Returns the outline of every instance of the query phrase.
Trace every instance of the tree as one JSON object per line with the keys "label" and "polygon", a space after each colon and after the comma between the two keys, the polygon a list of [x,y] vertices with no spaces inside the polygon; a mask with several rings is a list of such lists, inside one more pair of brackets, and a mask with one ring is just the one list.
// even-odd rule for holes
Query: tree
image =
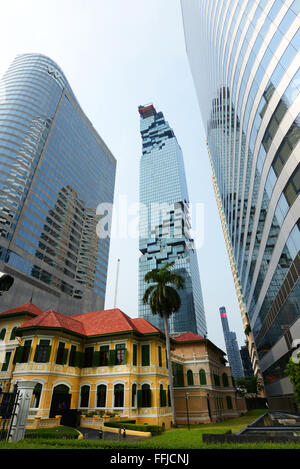
{"label": "tree", "polygon": [[173,387],[172,366],[170,358],[170,343],[168,319],[172,314],[177,312],[181,305],[180,295],[178,294],[177,289],[182,289],[184,286],[184,280],[181,275],[169,269],[176,263],[174,261],[165,264],[159,269],[154,269],[145,275],[145,282],[152,284],[145,290],[143,298],[143,304],[149,304],[152,314],[158,314],[163,318],[166,341],[170,392],[170,395],[173,423],[176,427],[176,422]]}
{"label": "tree", "polygon": [[298,352],[296,360],[292,357],[290,358],[286,369],[285,372],[288,376],[292,384],[293,385],[295,398],[298,409],[300,409],[300,352]]}
{"label": "tree", "polygon": [[257,376],[253,375],[245,378],[238,378],[236,381],[236,386],[238,391],[241,395],[252,394],[259,394],[263,387],[261,382],[259,378]]}

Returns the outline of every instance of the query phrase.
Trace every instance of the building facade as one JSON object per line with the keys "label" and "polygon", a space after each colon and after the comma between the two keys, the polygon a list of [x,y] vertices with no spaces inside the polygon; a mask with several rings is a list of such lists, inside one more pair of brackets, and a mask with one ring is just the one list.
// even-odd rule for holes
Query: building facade
{"label": "building facade", "polygon": [[299,63],[300,23],[299,2],[291,0],[284,1],[272,0],[251,1],[245,0],[218,1],[204,0],[198,2],[181,0],[186,47],[207,137],[207,142],[227,233],[237,272],[246,311],[242,311],[245,327],[248,317],[254,339],[270,405],[276,408],[294,408],[293,388],[284,370],[295,344],[300,335],[300,230],[299,216],[300,210],[299,190],[300,186],[299,147],[300,130]]}
{"label": "building facade", "polygon": [[39,54],[23,54],[16,57],[1,81],[0,96],[0,161],[1,165],[0,198],[0,270],[12,275],[15,280],[13,287],[1,299],[0,310],[4,310],[32,300],[43,309],[54,307],[67,314],[104,308],[109,247],[109,236],[100,239],[95,232],[101,216],[96,213],[99,204],[113,202],[116,163],[115,159],[80,107],[62,70],[49,58]]}
{"label": "building facade", "polygon": [[[170,428],[172,417],[169,394],[168,362],[166,358],[165,337],[163,333],[143,318],[131,318],[118,309],[98,311],[67,316],[52,310],[43,311],[30,302],[7,311],[0,313],[0,391],[9,392],[23,380],[36,382],[30,409],[30,419],[48,419],[76,409],[86,415],[108,415],[119,414],[122,419],[133,419],[142,424],[146,423]],[[193,402],[190,408],[193,423],[214,421],[237,415],[244,410],[236,399],[230,368],[225,366],[224,353],[208,340],[189,331],[171,340],[176,407],[179,423],[184,423],[182,412],[182,393],[189,392]]]}
{"label": "building facade", "polygon": [[62,410],[76,409],[83,414],[113,415],[119,414],[126,419],[134,419],[138,423],[145,423],[164,426],[170,428],[172,416],[168,398],[168,371],[166,365],[165,338],[162,332],[142,318],[132,319],[118,309],[85,313],[77,315],[67,316],[52,310],[43,312],[31,303],[0,313],[0,363],[0,385],[3,391],[11,391],[18,382],[24,380],[31,380],[37,382],[30,408],[30,417],[51,418],[62,414]]}
{"label": "building facade", "polygon": [[236,390],[232,370],[229,366],[226,366],[225,353],[206,338],[200,337],[193,333],[187,332],[175,338],[176,344],[172,353],[173,360],[174,388],[174,396],[177,424],[189,424],[210,423],[219,421],[228,418],[233,418],[239,416],[247,411],[245,400],[239,396]]}
{"label": "building facade", "polygon": [[230,367],[231,367],[234,378],[243,378],[245,374],[244,375],[244,371],[240,353],[236,336],[234,332],[230,331],[229,326],[227,315],[225,307],[221,307],[219,308],[224,337],[227,354],[228,359]]}
{"label": "building facade", "polygon": [[153,105],[139,106],[142,143],[142,155],[140,163],[140,223],[139,246],[141,254],[139,261],[139,316],[145,318],[159,328],[164,329],[163,320],[158,316],[153,316],[149,306],[143,304],[143,296],[147,285],[144,280],[145,274],[155,268],[159,268],[167,262],[175,261],[174,269],[183,276],[185,283],[184,289],[179,291],[181,299],[181,309],[169,318],[170,333],[177,333],[189,331],[205,336],[207,332],[197,256],[190,234],[189,201],[182,152],[173,131],[166,121],[162,112],[157,112]]}

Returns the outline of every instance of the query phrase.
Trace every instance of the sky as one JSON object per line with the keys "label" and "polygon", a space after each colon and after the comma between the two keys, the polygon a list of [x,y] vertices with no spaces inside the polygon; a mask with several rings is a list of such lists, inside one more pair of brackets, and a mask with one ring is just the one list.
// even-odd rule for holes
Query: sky
{"label": "sky", "polygon": [[[139,201],[139,163],[141,152],[138,106],[153,102],[157,111],[161,111],[173,129],[183,152],[193,223],[195,216],[194,207],[199,206],[203,207],[203,226],[193,226],[202,233],[203,241],[197,249],[200,274],[209,339],[226,352],[219,312],[219,306],[226,306],[230,329],[236,333],[239,345],[244,345],[245,340],[240,313],[211,180],[211,169],[206,148],[206,139],[185,47],[180,1],[176,0],[0,0],[0,77],[4,73],[16,55],[23,53],[42,53],[54,60],[62,69],[83,110],[117,160],[114,212],[112,228],[114,233],[111,242],[105,308],[113,308],[117,283],[117,306],[132,318],[138,317],[138,239],[120,226],[120,207],[128,207],[129,224],[135,222],[135,214],[129,210]],[[118,282],[117,277],[117,259],[120,259]]]}

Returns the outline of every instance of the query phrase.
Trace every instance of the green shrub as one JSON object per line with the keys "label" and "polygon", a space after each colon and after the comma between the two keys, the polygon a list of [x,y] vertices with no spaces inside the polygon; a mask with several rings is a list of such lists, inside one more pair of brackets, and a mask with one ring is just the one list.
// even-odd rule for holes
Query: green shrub
{"label": "green shrub", "polygon": [[151,432],[152,435],[160,435],[163,431],[163,427],[155,425],[139,424],[135,424],[135,420],[131,421],[132,420],[125,420],[127,421],[110,422],[106,422],[104,425],[108,427],[119,428],[125,428],[129,430],[132,430],[144,432]]}
{"label": "green shrub", "polygon": [[57,427],[47,428],[34,429],[25,431],[25,438],[36,439],[36,438],[41,439],[39,438],[46,439],[78,439],[79,434],[76,430],[70,427],[61,426]]}

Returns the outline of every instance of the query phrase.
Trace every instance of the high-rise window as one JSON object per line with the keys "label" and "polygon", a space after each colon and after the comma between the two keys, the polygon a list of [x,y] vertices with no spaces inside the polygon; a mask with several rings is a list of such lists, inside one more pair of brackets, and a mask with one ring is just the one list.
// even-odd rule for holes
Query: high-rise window
{"label": "high-rise window", "polygon": [[40,54],[23,54],[17,56],[0,82],[0,150],[1,173],[0,182],[0,267],[8,266],[16,281],[6,296],[6,302],[12,307],[18,305],[19,290],[26,297],[37,298],[42,309],[54,308],[66,314],[94,309],[103,309],[104,305],[109,248],[109,231],[105,232],[106,237],[97,235],[100,219],[96,212],[100,203],[113,203],[116,160],[81,109],[63,71],[50,59]]}
{"label": "high-rise window", "polygon": [[163,319],[158,315],[152,315],[150,306],[143,303],[143,295],[147,285],[144,280],[145,274],[155,268],[160,268],[167,262],[175,261],[174,269],[181,274],[185,281],[185,288],[179,291],[181,299],[181,306],[178,312],[169,318],[169,328],[171,332],[192,331],[201,335],[206,335],[206,325],[197,256],[190,232],[189,200],[182,152],[173,131],[164,117],[163,112],[157,112],[153,104],[139,107],[140,121],[140,128],[142,140],[142,154],[140,162],[140,202],[142,209],[140,215],[139,247],[141,254],[139,261],[139,316],[144,317],[160,329],[164,330]]}
{"label": "high-rise window", "polygon": [[[299,145],[300,135],[300,82],[299,55],[300,33],[299,22],[300,6],[299,1],[202,0],[198,1],[181,0],[186,48],[206,134],[208,151],[213,173],[212,178],[227,249],[230,255],[230,262],[244,325],[250,324],[260,364],[255,367],[263,373],[275,363],[282,363],[281,358],[287,353],[292,354],[293,341],[298,339],[297,331],[300,326],[300,221]],[[267,396],[277,405],[286,399],[285,408],[294,409],[292,390],[285,384],[282,373],[277,373],[273,382],[266,385]],[[281,346],[275,347],[280,340]]]}

